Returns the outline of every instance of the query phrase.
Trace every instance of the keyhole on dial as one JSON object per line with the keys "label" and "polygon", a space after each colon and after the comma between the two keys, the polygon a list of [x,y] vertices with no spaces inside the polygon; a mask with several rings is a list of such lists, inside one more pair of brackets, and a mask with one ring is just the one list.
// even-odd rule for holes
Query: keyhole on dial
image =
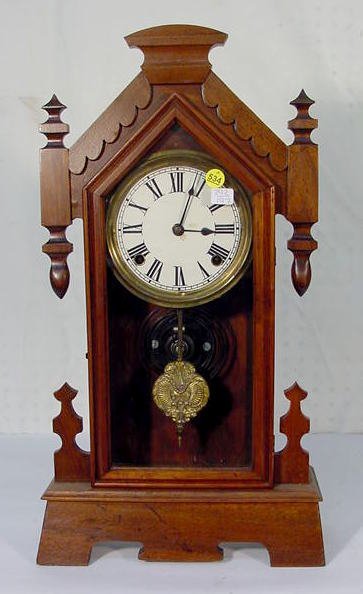
{"label": "keyhole on dial", "polygon": [[216,266],[220,266],[222,264],[223,260],[220,255],[214,255],[211,259],[212,264]]}
{"label": "keyhole on dial", "polygon": [[139,254],[135,256],[134,260],[137,265],[142,265],[145,261],[145,259],[143,255]]}

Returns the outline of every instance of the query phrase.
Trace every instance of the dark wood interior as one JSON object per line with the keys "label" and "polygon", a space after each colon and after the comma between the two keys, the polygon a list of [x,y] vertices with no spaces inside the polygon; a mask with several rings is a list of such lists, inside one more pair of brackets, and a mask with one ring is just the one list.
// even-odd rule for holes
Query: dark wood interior
{"label": "dark wood interior", "polygon": [[252,350],[252,277],[242,279],[238,285],[218,301],[193,309],[193,315],[198,315],[198,310],[203,309],[203,313],[212,319],[217,318],[223,323],[228,323],[235,339],[234,352],[229,354],[230,364],[224,375],[211,378],[207,370],[201,372],[210,386],[210,399],[205,409],[185,428],[181,448],[179,448],[174,424],[154,405],[151,394],[152,386],[158,375],[153,369],[146,370],[143,364],[143,345],[140,336],[140,328],[150,310],[158,309],[163,316],[168,312],[132,296],[116,279],[109,268],[107,287],[108,292],[110,379],[111,456],[113,465],[150,466],[203,466],[241,467],[249,465],[251,452]]}

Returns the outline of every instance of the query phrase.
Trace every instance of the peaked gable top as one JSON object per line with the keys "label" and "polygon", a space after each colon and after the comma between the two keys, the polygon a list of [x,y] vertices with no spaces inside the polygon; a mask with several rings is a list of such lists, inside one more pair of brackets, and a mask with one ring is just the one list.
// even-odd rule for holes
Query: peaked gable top
{"label": "peaked gable top", "polygon": [[295,289],[301,296],[307,289],[311,280],[310,254],[318,247],[311,235],[311,227],[318,219],[318,147],[310,137],[319,122],[308,113],[313,102],[303,91],[292,103],[298,114],[287,124],[294,136],[294,142],[288,146],[276,135],[212,72],[208,57],[211,48],[224,43],[227,37],[224,33],[203,27],[184,25],[167,25],[133,33],[126,38],[128,45],[142,49],[145,58],[141,71],[136,77],[68,150],[62,142],[69,129],[60,116],[65,107],[54,95],[45,108],[49,118],[39,128],[48,140],[41,153],[42,224],[50,230],[51,237],[43,249],[51,258],[51,283],[57,295],[63,297],[68,287],[69,273],[66,259],[72,248],[65,235],[66,228],[74,218],[83,216],[84,188],[120,160],[124,172],[134,164],[128,153],[140,159],[158,141],[167,126],[181,121],[197,141],[203,139],[206,150],[218,154],[222,162],[226,154],[233,161],[239,177],[258,179],[257,188],[270,191],[275,203],[275,212],[283,214],[294,225],[294,233],[288,243],[288,249],[293,252],[292,278]]}
{"label": "peaked gable top", "polygon": [[[210,50],[217,45],[223,45],[227,38],[226,34],[216,30],[192,25],[165,25],[147,29],[133,33],[124,38],[130,47],[142,49],[145,59],[141,67],[142,71],[134,80],[84,133],[70,149],[70,168],[73,173],[81,173],[87,159],[95,160],[99,157],[105,143],[109,144],[117,140],[123,125],[129,126],[137,116],[138,110],[146,108],[152,100],[152,86],[157,85],[178,85],[178,93],[183,93],[182,85],[197,84],[201,85],[201,94],[203,101],[208,107],[215,108],[218,118],[224,123],[232,125],[237,136],[250,142],[255,154],[261,157],[268,157],[273,168],[279,171],[286,169],[287,159],[287,148],[284,142],[244,103],[212,72],[208,56]],[[130,111],[130,104],[135,107]]]}

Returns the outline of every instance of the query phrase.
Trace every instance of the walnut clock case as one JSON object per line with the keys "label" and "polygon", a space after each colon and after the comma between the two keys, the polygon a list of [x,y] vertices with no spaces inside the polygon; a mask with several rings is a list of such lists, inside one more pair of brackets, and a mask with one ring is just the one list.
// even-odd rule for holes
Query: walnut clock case
{"label": "walnut clock case", "polygon": [[56,296],[63,298],[70,284],[67,257],[73,248],[65,234],[74,217],[84,219],[91,452],[80,451],[74,438],[82,429],[82,420],[71,406],[77,392],[66,383],[54,394],[62,407],[52,426],[63,442],[54,456],[55,477],[43,496],[47,504],[37,559],[39,564],[87,565],[93,544],[110,539],[142,542],[138,558],[148,560],[212,561],[223,558],[220,542],[260,542],[267,548],[272,566],[312,566],[325,564],[319,509],[320,493],[308,455],[299,444],[310,423],[299,406],[307,394],[296,383],[284,392],[291,405],[279,426],[288,439],[283,451],[274,452],[274,348],[275,214],[283,214],[294,226],[287,248],[293,253],[292,284],[301,296],[311,281],[310,253],[318,247],[309,230],[317,220],[318,147],[309,137],[318,122],[308,115],[312,102],[303,91],[293,102],[298,114],[288,123],[295,140],[288,147],[212,72],[208,57],[210,49],[227,41],[225,33],[197,26],[171,25],[152,28],[126,36],[127,45],[141,49],[145,58],[138,75],[69,150],[62,142],[69,129],[60,116],[65,107],[54,95],[44,108],[50,116],[40,127],[48,142],[41,152],[41,188],[42,222],[51,235],[43,250],[51,258],[50,281]]}

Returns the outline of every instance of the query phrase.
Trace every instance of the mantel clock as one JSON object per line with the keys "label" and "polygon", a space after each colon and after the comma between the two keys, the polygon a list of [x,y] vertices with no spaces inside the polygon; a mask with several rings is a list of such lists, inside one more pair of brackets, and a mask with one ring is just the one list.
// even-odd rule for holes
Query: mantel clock
{"label": "mantel clock", "polygon": [[223,557],[220,542],[261,542],[268,550],[272,565],[323,565],[324,557],[319,511],[320,492],[308,456],[299,443],[310,426],[299,405],[307,393],[296,383],[284,392],[291,405],[279,426],[288,439],[284,450],[274,452],[274,348],[275,214],[281,213],[293,224],[293,234],[287,245],[293,254],[292,283],[301,296],[311,283],[310,253],[318,246],[309,231],[317,219],[317,146],[309,137],[318,122],[308,114],[312,102],[303,90],[293,102],[298,114],[288,123],[295,140],[288,147],[213,73],[207,56],[212,46],[225,44],[226,34],[199,26],[169,25],[144,30],[125,37],[129,46],[141,49],[145,57],[139,74],[70,149],[62,141],[70,128],[60,119],[64,107],[54,94],[45,108],[50,118],[40,127],[48,142],[41,152],[41,188],[42,222],[51,235],[43,250],[51,259],[50,281],[56,295],[62,299],[68,290],[70,275],[66,258],[73,248],[65,233],[74,218],[83,218],[86,283],[90,425],[91,445],[89,453],[76,446],[75,435],[82,431],[82,421],[71,406],[77,392],[66,383],[54,394],[62,406],[52,425],[63,441],[54,457],[55,477],[44,495],[47,506],[38,554],[39,564],[87,565],[93,544],[110,539],[142,542],[140,560],[216,560]]}

